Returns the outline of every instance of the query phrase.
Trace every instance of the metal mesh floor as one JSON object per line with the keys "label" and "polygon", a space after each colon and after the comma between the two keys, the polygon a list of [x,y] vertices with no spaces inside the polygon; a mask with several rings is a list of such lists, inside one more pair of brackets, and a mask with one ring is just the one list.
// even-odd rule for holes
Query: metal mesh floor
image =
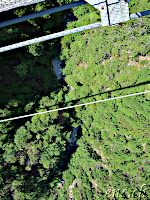
{"label": "metal mesh floor", "polygon": [[32,4],[42,2],[46,0],[0,0],[0,12],[6,11],[8,10],[22,6],[26,6]]}

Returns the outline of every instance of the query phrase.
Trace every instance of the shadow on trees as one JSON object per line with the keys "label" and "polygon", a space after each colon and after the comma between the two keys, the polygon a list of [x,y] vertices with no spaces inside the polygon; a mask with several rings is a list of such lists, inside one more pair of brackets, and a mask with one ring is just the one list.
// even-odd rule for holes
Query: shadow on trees
{"label": "shadow on trees", "polygon": [[[67,106],[65,107],[67,107],[69,103],[72,103],[72,106],[76,104],[76,103],[80,101],[88,98],[93,97],[100,95],[106,94],[110,94],[111,97],[111,93],[117,91],[119,91],[127,89],[134,88],[139,86],[146,85],[150,84],[150,81],[145,81],[147,82],[144,82],[128,86],[124,87],[123,87],[116,89],[108,91],[101,92],[94,95],[89,95],[79,99],[69,101],[61,103],[62,108],[63,107]],[[56,104],[51,106],[50,105],[49,109],[54,106],[59,105],[60,105],[60,104]],[[73,110],[75,109],[70,108],[70,110],[74,111]],[[140,92],[142,92],[141,90]]]}
{"label": "shadow on trees", "polygon": [[[60,42],[61,38],[43,42],[42,42],[6,52],[0,53],[0,61],[1,63],[0,67],[1,71],[0,76],[0,92],[1,96],[0,101],[0,109],[4,109],[5,106],[12,112],[11,115],[17,115],[19,111],[13,111],[17,109],[21,110],[24,106],[30,102],[38,101],[42,96],[47,95],[54,90],[59,89],[62,85],[62,81],[57,81],[55,76],[51,68],[51,60],[57,56],[60,52]],[[37,37],[61,31],[66,27],[67,21],[75,19],[71,9],[65,11],[54,13],[44,18],[40,17],[29,21],[27,21],[10,26],[1,29],[0,36],[0,40],[1,46],[5,46]],[[34,9],[35,5],[30,5],[27,9],[24,7],[18,11],[18,8],[0,14],[0,21],[6,21],[10,19],[15,17],[14,11],[17,10],[20,14],[25,8],[25,12],[23,15],[29,14],[35,12]],[[47,3],[47,5],[43,8],[47,8],[60,5],[57,1],[52,1]],[[42,9],[42,3],[39,3],[39,9]],[[29,112],[32,112],[35,108]]]}
{"label": "shadow on trees", "polygon": [[[46,180],[38,181],[39,176],[38,172],[38,168],[42,168],[41,169],[44,167],[40,164],[39,163],[37,168],[37,165],[33,167],[31,172],[26,172],[23,165],[22,167],[21,165],[22,170],[20,171],[26,173],[24,185],[22,185],[22,189],[21,190],[35,191],[35,184],[31,184],[31,177],[33,177],[34,181],[35,183],[36,181],[36,191],[38,191],[39,192],[35,192],[34,199],[36,198],[43,197],[43,195],[44,193],[53,192],[58,183],[61,182],[62,174],[62,172],[68,169],[68,165],[72,156],[75,152],[78,147],[79,146],[75,143],[71,146],[70,147],[68,142],[65,152],[62,152],[60,156],[60,160],[59,163],[54,166],[49,172],[50,172]],[[80,125],[78,130],[77,137],[77,141],[82,135],[82,129]]]}
{"label": "shadow on trees", "polygon": [[110,94],[111,97],[111,93],[116,91],[120,91],[126,89],[137,87],[139,86],[146,85],[150,84],[150,81],[145,81],[147,82],[141,82],[143,83],[136,84],[129,86],[123,87],[116,89],[112,90],[99,93],[94,95],[90,95],[76,100],[66,102],[66,106],[68,102],[69,103],[72,102],[74,104],[83,99],[86,99],[90,97],[94,97],[98,95],[109,94]]}
{"label": "shadow on trees", "polygon": [[[38,106],[38,102],[44,95],[48,95],[52,92],[61,88],[62,84],[60,80],[58,81],[52,70],[51,61],[57,54],[57,46],[51,43],[51,45],[45,45],[43,52],[38,52],[42,55],[38,56],[33,56],[32,54],[27,52],[25,48],[21,48],[18,53],[16,49],[9,57],[9,51],[1,61],[1,72],[0,79],[1,77],[0,86],[0,109],[4,109],[7,108],[11,112],[11,116],[17,116],[18,114],[25,113],[24,106],[29,103],[33,103],[33,107],[28,111],[33,113]],[[23,121],[25,120],[20,120]]]}
{"label": "shadow on trees", "polygon": [[[73,155],[78,147],[77,142],[78,141],[74,142],[75,143],[71,145],[70,146],[68,142],[67,145],[65,152],[62,153],[60,157],[59,168],[61,172],[61,173],[66,170],[68,169],[68,163],[69,163],[72,156],[72,153]],[[77,140],[81,138],[82,136],[82,131],[81,124],[78,128],[77,136]]]}

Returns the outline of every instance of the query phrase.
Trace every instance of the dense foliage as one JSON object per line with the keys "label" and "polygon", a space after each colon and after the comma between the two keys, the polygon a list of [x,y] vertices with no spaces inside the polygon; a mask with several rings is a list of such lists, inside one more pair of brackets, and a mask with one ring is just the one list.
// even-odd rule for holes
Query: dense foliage
{"label": "dense foliage", "polygon": [[[150,135],[149,131],[150,121],[150,94],[145,94],[76,108],[71,110],[44,114],[0,124],[0,199],[28,200],[35,199],[45,200],[50,199],[64,200],[69,199],[133,199],[150,199],[149,185],[150,179],[149,175],[150,169]],[[71,35],[55,40],[33,45],[9,52],[4,53],[0,55],[1,64],[0,85],[1,96],[0,115],[1,119],[34,112],[39,112],[66,106],[99,100],[143,91],[150,90],[150,39],[150,17],[148,16],[129,21],[112,27],[104,27]],[[0,36],[2,45],[11,43],[33,37],[33,32],[35,37],[64,29],[69,29],[101,20],[99,13],[90,4],[73,8],[70,12],[74,19],[66,24],[64,21],[69,21],[67,11],[42,17],[1,29]],[[41,3],[13,11],[15,15],[20,16],[50,7],[72,2],[68,1],[57,0],[57,2],[53,1]],[[61,81],[57,81],[52,69],[51,60],[57,55],[65,64],[62,74],[66,75],[65,80],[72,89],[63,86]],[[132,0],[129,5],[131,13],[147,10],[150,3],[146,0],[140,1]],[[79,125],[83,132],[77,135],[77,145],[72,151],[68,144],[72,128]],[[4,16],[6,20],[10,16]]]}

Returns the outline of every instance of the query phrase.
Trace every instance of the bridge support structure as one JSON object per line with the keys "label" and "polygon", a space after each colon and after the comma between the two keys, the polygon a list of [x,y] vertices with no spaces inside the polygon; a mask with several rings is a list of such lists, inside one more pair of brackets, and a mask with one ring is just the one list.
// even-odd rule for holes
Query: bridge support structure
{"label": "bridge support structure", "polygon": [[[83,31],[105,26],[109,26],[109,25],[113,26],[119,23],[131,20],[132,19],[145,16],[150,15],[150,10],[145,11],[136,13],[134,13],[129,16],[129,10],[128,3],[131,1],[129,0],[87,0],[79,2],[78,2],[73,6],[72,2],[69,6],[65,5],[63,7],[56,9],[58,8],[53,8],[48,11],[50,13],[58,12],[60,10],[71,8],[70,6],[74,7],[79,5],[76,4],[80,3],[80,5],[85,4],[85,1],[93,6],[101,12],[101,22],[99,22],[80,27],[51,34],[37,38],[28,40],[26,41],[2,47],[0,47],[0,53],[3,52],[10,50],[19,48],[25,46],[41,42],[71,34],[76,33]],[[31,17],[31,18],[36,17],[35,15],[42,16],[43,11],[41,11],[42,13],[37,13],[33,16],[26,16],[26,18],[20,19],[20,22],[25,20]],[[14,18],[14,21],[9,20],[8,24],[0,24],[0,27],[4,27],[4,26],[17,23]]]}
{"label": "bridge support structure", "polygon": [[128,21],[130,20],[129,13],[129,9],[128,2],[129,4],[130,0],[96,0],[85,0],[86,2],[90,4],[95,8],[99,10],[101,15],[101,20],[102,26],[114,25],[118,23],[122,23],[123,22]]}

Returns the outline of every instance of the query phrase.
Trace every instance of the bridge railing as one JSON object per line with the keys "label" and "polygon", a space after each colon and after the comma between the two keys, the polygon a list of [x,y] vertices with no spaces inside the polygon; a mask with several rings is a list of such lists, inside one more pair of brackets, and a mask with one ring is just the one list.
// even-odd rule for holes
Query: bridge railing
{"label": "bridge railing", "polygon": [[44,0],[0,0],[0,12],[2,12],[12,9],[23,6],[25,6],[41,2],[46,1]]}

